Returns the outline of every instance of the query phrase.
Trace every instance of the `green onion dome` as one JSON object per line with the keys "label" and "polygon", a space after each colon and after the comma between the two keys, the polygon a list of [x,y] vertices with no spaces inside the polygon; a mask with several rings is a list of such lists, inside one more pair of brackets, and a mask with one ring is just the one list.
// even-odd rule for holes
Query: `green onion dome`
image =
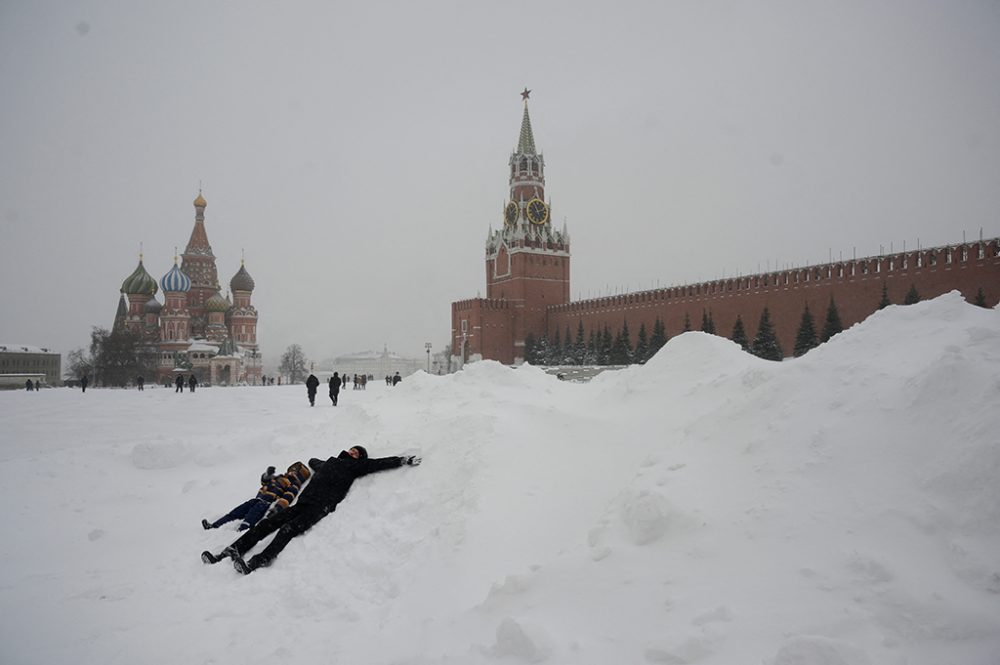
{"label": "green onion dome", "polygon": [[155,279],[150,276],[143,266],[141,257],[139,263],[134,272],[122,282],[121,293],[128,294],[140,294],[152,296],[157,293],[158,287]]}
{"label": "green onion dome", "polygon": [[226,302],[225,298],[218,292],[217,292],[209,298],[205,303],[205,308],[210,312],[226,312],[230,308],[230,304]]}

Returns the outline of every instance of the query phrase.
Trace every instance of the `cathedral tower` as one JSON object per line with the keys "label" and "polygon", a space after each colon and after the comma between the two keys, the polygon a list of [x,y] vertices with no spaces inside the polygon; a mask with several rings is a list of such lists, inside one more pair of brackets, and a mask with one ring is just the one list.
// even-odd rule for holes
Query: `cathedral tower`
{"label": "cathedral tower", "polygon": [[207,237],[204,220],[204,214],[207,203],[200,191],[193,203],[196,211],[195,224],[188,243],[182,257],[181,271],[190,277],[190,290],[187,294],[187,305],[190,311],[191,319],[192,337],[201,337],[205,335],[208,322],[206,302],[220,290],[217,273],[216,261]]}

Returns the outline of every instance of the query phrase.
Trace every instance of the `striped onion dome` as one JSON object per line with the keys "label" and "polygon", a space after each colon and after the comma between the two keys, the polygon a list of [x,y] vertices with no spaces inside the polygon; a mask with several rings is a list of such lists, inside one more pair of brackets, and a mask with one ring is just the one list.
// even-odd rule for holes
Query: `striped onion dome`
{"label": "striped onion dome", "polygon": [[239,270],[230,281],[230,287],[233,292],[238,291],[243,291],[252,292],[255,287],[255,282],[245,268],[245,265],[241,265]]}
{"label": "striped onion dome", "polygon": [[163,305],[154,297],[149,299],[146,303],[144,307],[146,313],[153,313],[158,314],[161,312]]}
{"label": "striped onion dome", "polygon": [[174,265],[168,273],[163,276],[161,283],[164,292],[186,292],[190,290],[191,284],[191,280],[185,273],[181,271],[177,264],[175,259]]}
{"label": "striped onion dome", "polygon": [[132,274],[123,281],[121,288],[121,293],[128,294],[133,294],[154,295],[158,289],[155,278],[154,280],[145,269],[141,257],[139,263]]}
{"label": "striped onion dome", "polygon": [[215,292],[205,303],[205,308],[211,312],[226,312],[230,308],[230,304],[226,302],[225,298],[218,292]]}

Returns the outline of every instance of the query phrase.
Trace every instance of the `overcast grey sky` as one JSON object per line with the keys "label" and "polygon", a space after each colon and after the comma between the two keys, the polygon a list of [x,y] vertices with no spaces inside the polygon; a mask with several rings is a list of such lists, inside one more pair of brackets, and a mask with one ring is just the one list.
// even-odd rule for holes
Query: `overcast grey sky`
{"label": "overcast grey sky", "polygon": [[1000,235],[1000,3],[995,1],[713,2],[61,2],[8,0],[0,5],[0,239],[0,341],[70,349],[87,344],[90,327],[112,325],[120,284],[134,269],[142,241],[147,269],[159,281],[190,236],[199,181],[207,201],[206,226],[224,288],[239,267],[241,248],[257,285],[253,301],[260,313],[259,338],[267,367],[294,341],[313,359],[381,347],[422,358],[425,340],[438,352],[449,339],[451,302],[485,293],[484,244],[490,225],[498,227],[507,190],[507,159],[517,140],[522,111],[520,90],[527,85],[536,144],[544,154],[555,223],[566,221],[572,238],[572,298],[703,280],[781,266],[915,247]]}

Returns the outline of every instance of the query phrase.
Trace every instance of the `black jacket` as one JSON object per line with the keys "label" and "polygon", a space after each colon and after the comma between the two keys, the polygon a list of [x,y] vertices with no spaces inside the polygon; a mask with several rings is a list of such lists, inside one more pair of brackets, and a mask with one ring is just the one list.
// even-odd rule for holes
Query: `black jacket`
{"label": "black jacket", "polygon": [[313,375],[309,375],[307,379],[305,384],[307,388],[307,392],[310,394],[315,394],[317,390],[319,383],[318,378]]}
{"label": "black jacket", "polygon": [[391,457],[371,459],[355,459],[343,451],[338,457],[331,457],[324,461],[316,458],[310,459],[308,464],[315,472],[310,482],[300,494],[296,505],[318,507],[332,513],[338,503],[344,499],[355,479],[371,473],[401,467],[400,457]]}

